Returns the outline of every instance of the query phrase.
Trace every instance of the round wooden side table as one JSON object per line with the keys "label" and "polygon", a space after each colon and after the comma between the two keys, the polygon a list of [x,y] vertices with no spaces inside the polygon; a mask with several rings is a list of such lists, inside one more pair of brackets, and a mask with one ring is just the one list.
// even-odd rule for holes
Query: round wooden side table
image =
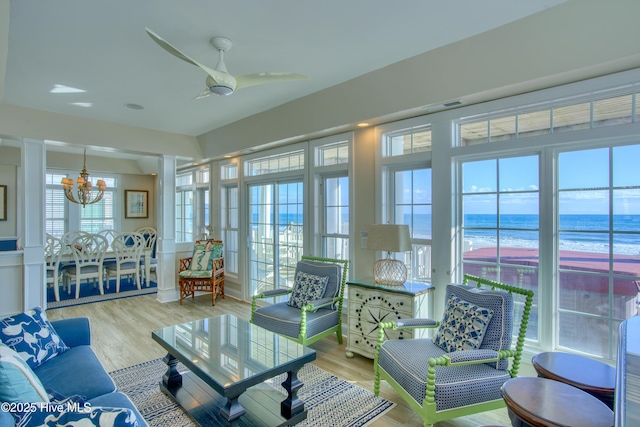
{"label": "round wooden side table", "polygon": [[524,423],[532,427],[613,427],[614,417],[613,411],[595,397],[573,386],[553,380],[537,377],[517,377],[506,381],[501,388],[501,392],[509,411]]}
{"label": "round wooden side table", "polygon": [[562,382],[578,388],[594,396],[604,403],[611,409],[613,409],[615,393],[616,369],[606,364],[583,356],[560,352],[545,352],[535,355],[532,359],[532,363],[539,377],[550,379]]}

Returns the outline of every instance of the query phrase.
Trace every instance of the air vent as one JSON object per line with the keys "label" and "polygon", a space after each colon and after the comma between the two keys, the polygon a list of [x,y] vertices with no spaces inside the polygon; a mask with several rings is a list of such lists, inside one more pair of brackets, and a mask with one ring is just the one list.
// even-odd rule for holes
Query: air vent
{"label": "air vent", "polygon": [[450,102],[442,104],[444,105],[444,107],[448,108],[457,106],[462,105],[462,102],[460,100],[457,100]]}

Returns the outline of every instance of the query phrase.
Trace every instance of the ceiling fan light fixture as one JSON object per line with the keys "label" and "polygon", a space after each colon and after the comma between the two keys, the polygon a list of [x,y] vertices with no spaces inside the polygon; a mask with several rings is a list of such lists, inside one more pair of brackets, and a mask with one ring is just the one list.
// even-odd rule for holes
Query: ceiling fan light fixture
{"label": "ceiling fan light fixture", "polygon": [[227,86],[219,85],[209,86],[209,90],[213,93],[220,96],[226,96],[231,94],[234,92],[233,89]]}

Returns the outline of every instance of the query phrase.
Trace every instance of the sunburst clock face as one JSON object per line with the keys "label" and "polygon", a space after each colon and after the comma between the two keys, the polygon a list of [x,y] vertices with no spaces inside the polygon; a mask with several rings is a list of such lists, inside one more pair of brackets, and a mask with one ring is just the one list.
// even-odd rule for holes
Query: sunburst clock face
{"label": "sunburst clock face", "polygon": [[[361,332],[364,342],[374,350],[377,344],[379,327],[377,326],[381,322],[388,322],[401,319],[402,315],[399,311],[397,306],[402,306],[403,302],[395,303],[390,301],[382,295],[374,295],[364,299],[356,310],[357,314],[357,321],[356,326],[357,330]],[[397,331],[393,334],[398,334],[394,339],[404,339],[403,331]],[[389,339],[388,331],[385,331],[385,339]]]}

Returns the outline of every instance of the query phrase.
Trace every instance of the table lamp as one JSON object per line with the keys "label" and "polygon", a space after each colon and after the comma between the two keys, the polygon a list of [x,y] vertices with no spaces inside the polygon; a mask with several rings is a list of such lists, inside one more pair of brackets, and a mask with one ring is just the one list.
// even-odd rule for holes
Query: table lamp
{"label": "table lamp", "polygon": [[412,250],[410,234],[408,225],[388,224],[376,224],[369,226],[368,230],[367,245],[367,249],[385,251],[387,252],[387,258],[378,260],[374,263],[374,279],[376,284],[392,286],[400,286],[405,283],[407,276],[407,270],[404,262],[397,260],[391,258],[391,252],[406,252]]}

